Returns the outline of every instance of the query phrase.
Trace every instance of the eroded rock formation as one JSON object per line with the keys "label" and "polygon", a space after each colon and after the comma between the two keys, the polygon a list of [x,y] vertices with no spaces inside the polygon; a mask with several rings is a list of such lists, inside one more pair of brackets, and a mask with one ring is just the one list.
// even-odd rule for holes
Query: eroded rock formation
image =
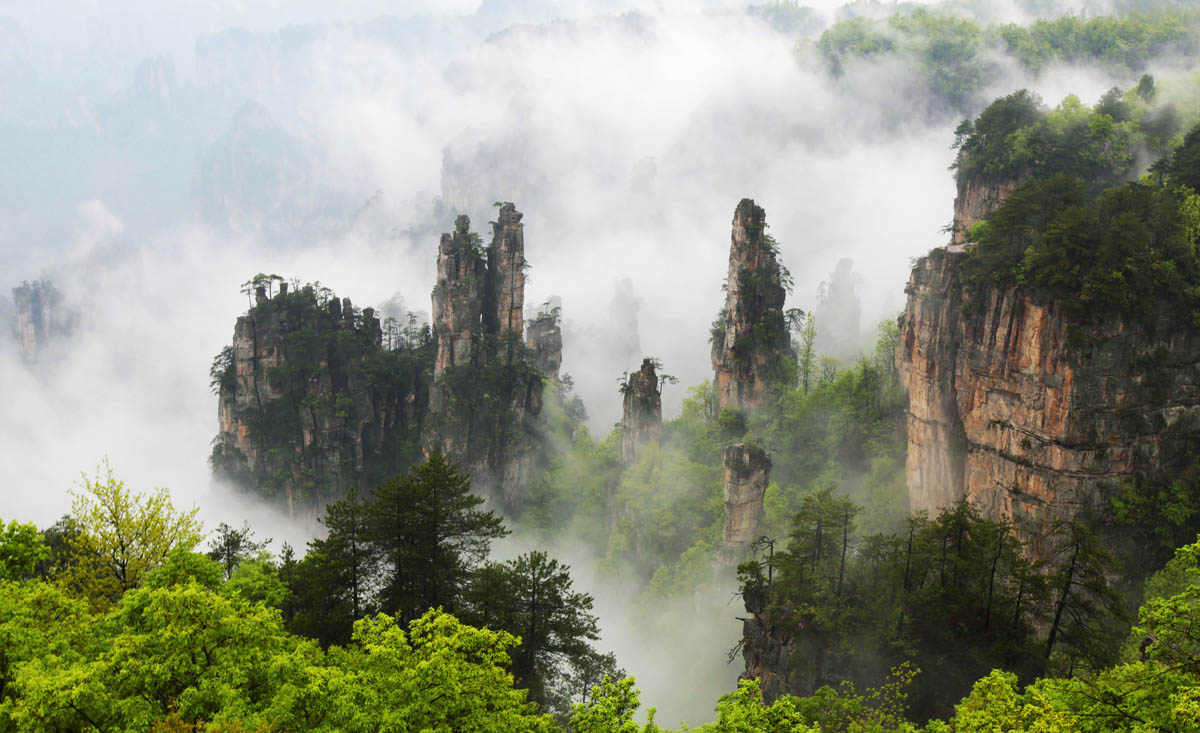
{"label": "eroded rock formation", "polygon": [[714,385],[719,409],[729,407],[753,412],[764,405],[770,388],[781,380],[786,359],[791,357],[790,335],[784,317],[784,307],[788,276],[778,261],[776,244],[766,233],[765,211],[750,199],[743,199],[736,207],[733,220],[725,305],[713,327],[711,356],[714,372]]}
{"label": "eroded rock formation", "polygon": [[[542,405],[543,375],[536,352],[524,343],[524,245],[522,215],[510,202],[500,207],[491,244],[484,251],[464,215],[457,218],[455,233],[443,235],[438,256],[438,279],[433,291],[433,327],[438,343],[430,396],[431,414],[421,438],[426,452],[438,451],[470,473],[480,489],[489,492],[508,511],[520,511],[519,488],[531,477],[536,457],[537,417]],[[561,363],[561,335],[555,355],[548,332],[538,331],[549,339],[543,345],[545,365]]]}
{"label": "eroded rock formation", "polygon": [[1148,331],[1114,319],[1085,330],[1067,321],[1055,303],[1042,301],[1018,288],[993,289],[979,306],[964,314],[956,264],[963,255],[938,249],[917,262],[908,285],[908,302],[902,320],[896,368],[909,393],[907,474],[911,509],[934,511],[965,495],[994,516],[1010,517],[1031,534],[1054,518],[1069,515],[1088,502],[1096,503],[1103,489],[1154,465],[1178,420],[1200,420],[1200,334],[1174,328],[1164,321]]}
{"label": "eroded rock formation", "polygon": [[[982,220],[999,206],[1017,185],[1017,181],[992,182],[972,179],[959,173],[956,177],[957,188],[954,203],[954,217],[951,229],[953,247],[961,247],[966,241],[967,235],[972,225]],[[959,164],[960,172],[968,154],[965,150],[959,152]]]}
{"label": "eroded rock formation", "polygon": [[236,321],[233,342],[214,362],[212,374],[218,393],[219,431],[211,459],[215,473],[257,494],[283,501],[294,514],[314,513],[352,489],[367,490],[419,457],[418,436],[426,411],[432,345],[428,338],[392,351],[382,349],[382,328],[372,308],[357,310],[348,298],[339,300],[310,286],[291,293],[284,282],[277,294],[269,294],[265,285],[256,288],[254,307]]}
{"label": "eroded rock formation", "polygon": [[539,313],[536,318],[528,322],[526,332],[527,346],[532,350],[537,368],[547,379],[558,380],[562,361],[562,350],[563,346],[562,333],[557,314],[553,311]]}
{"label": "eroded rock formation", "polygon": [[15,314],[13,329],[23,357],[29,361],[35,361],[51,340],[68,335],[73,327],[75,319],[74,313],[65,308],[61,294],[49,280],[25,282],[12,289]]}
{"label": "eroded rock formation", "polygon": [[754,445],[738,443],[724,446],[722,450],[722,458],[725,471],[724,495],[725,507],[725,519],[719,556],[724,565],[735,566],[743,560],[751,544],[757,539],[763,514],[763,500],[770,481],[771,459],[764,449]]}
{"label": "eroded rock formation", "polygon": [[637,462],[640,445],[658,441],[661,434],[662,425],[661,389],[653,358],[644,358],[640,370],[630,374],[621,389],[623,396],[623,416],[621,424],[621,454],[622,464],[628,467]]}

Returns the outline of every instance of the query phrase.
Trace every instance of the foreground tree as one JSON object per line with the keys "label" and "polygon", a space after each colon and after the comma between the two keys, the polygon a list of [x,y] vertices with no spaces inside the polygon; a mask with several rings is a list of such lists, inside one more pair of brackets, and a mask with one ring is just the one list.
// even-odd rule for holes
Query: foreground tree
{"label": "foreground tree", "polygon": [[499,517],[492,512],[480,510],[483,499],[470,493],[470,479],[439,454],[434,452],[426,461],[415,465],[407,475],[394,477],[378,487],[370,506],[370,535],[382,563],[382,608],[406,620],[416,619],[429,608],[442,607],[452,612],[473,570],[487,557],[491,540],[508,535]]}
{"label": "foreground tree", "polygon": [[232,577],[235,570],[243,560],[252,559],[271,542],[271,538],[258,542],[253,540],[254,532],[245,520],[240,529],[234,528],[223,522],[218,527],[206,556],[221,564],[226,580]]}
{"label": "foreground tree", "polygon": [[573,591],[568,567],[549,557],[545,552],[534,551],[505,563],[491,563],[480,569],[466,594],[466,609],[464,616],[469,622],[503,630],[518,636],[522,643],[512,652],[512,669],[518,684],[530,690],[532,699],[544,706],[548,699],[548,687],[566,673],[567,666],[572,660],[601,659],[588,643],[599,639],[598,619],[590,613],[594,599],[588,594]]}
{"label": "foreground tree", "polygon": [[77,532],[72,536],[72,563],[64,573],[69,585],[101,608],[118,601],[124,592],[138,586],[146,573],[161,564],[171,552],[177,549],[191,550],[203,539],[202,524],[196,517],[199,508],[179,512],[174,508],[167,489],[157,487],[152,494],[135,494],[114,476],[106,459],[92,479],[85,474],[78,491],[72,491],[72,514]]}
{"label": "foreground tree", "polygon": [[49,558],[50,553],[45,544],[42,536],[35,525],[27,523],[19,523],[13,520],[6,527],[0,520],[0,580],[19,580],[33,575],[37,566]]}

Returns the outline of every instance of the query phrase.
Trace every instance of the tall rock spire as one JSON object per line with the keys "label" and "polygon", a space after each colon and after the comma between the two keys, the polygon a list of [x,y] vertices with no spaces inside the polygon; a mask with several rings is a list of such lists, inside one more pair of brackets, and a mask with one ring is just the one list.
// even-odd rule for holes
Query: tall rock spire
{"label": "tall rock spire", "polygon": [[631,373],[621,388],[623,396],[623,418],[621,424],[621,459],[623,465],[630,466],[638,461],[638,447],[649,442],[657,441],[660,436],[662,427],[661,389],[653,358],[645,358],[639,371]]}
{"label": "tall rock spire", "polygon": [[457,217],[455,234],[443,234],[439,249],[437,282],[433,290],[433,330],[438,342],[433,382],[430,393],[430,417],[423,432],[422,445],[427,453],[437,450],[470,474],[480,489],[493,495],[507,512],[520,512],[520,488],[532,474],[537,434],[535,419],[541,408],[543,385],[537,355],[523,340],[525,266],[522,214],[509,202],[500,207],[491,244],[484,253],[465,216]]}
{"label": "tall rock spire", "polygon": [[783,306],[791,278],[777,260],[777,246],[766,232],[765,212],[750,199],[743,199],[738,204],[733,217],[725,306],[714,325],[712,335],[712,360],[718,409],[729,407],[751,412],[760,409],[765,403],[770,388],[784,379],[786,360],[793,357]]}

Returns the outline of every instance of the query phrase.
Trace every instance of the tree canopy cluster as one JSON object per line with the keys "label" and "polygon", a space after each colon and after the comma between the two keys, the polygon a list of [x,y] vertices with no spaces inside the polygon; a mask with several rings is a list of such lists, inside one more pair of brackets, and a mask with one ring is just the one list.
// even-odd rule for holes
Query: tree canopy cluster
{"label": "tree canopy cluster", "polygon": [[1200,16],[1194,8],[1175,7],[1138,10],[1117,15],[1085,16],[1065,13],[1053,19],[1039,19],[1027,24],[984,24],[914,3],[881,20],[862,15],[842,19],[823,32],[817,41],[802,41],[796,49],[800,57],[816,56],[836,78],[862,64],[904,64],[917,70],[924,82],[929,114],[936,117],[974,112],[987,101],[982,95],[1010,73],[1004,61],[1010,61],[1036,76],[1055,64],[1097,66],[1118,73],[1143,72],[1152,59],[1173,56],[1186,59],[1200,49]]}
{"label": "tree canopy cluster", "polygon": [[481,509],[467,478],[437,454],[380,486],[368,500],[353,495],[328,507],[325,538],[312,541],[300,560],[288,545],[276,559],[245,523],[240,529],[221,524],[206,553],[196,552],[205,535],[192,510],[175,510],[164,488],[145,495],[130,491],[107,467],[82,481],[70,516],[46,531],[13,520],[0,533],[0,730],[554,730],[570,711],[606,675],[620,675],[613,658],[592,649],[598,634],[590,596],[573,590],[568,568],[538,550],[502,563],[486,561],[491,540],[508,533],[498,516]]}
{"label": "tree canopy cluster", "polygon": [[1200,321],[1200,262],[1196,250],[1200,237],[1200,197],[1196,192],[1196,159],[1200,154],[1200,125],[1195,125],[1141,180],[1125,182],[1135,169],[1134,156],[1155,150],[1146,133],[1137,89],[1123,95],[1113,89],[1090,111],[1070,96],[1054,112],[1045,111],[1033,96],[1021,91],[995,102],[976,120],[960,128],[960,177],[1021,181],[1001,205],[969,232],[970,253],[959,269],[970,304],[978,307],[992,287],[1022,286],[1038,297],[1058,301],[1071,321],[1080,324],[1116,316],[1133,323],[1152,324],[1166,311],[1188,326]]}

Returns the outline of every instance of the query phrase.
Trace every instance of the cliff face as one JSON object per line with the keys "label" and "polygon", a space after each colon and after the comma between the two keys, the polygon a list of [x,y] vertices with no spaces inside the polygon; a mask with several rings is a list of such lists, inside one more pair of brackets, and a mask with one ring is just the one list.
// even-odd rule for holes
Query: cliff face
{"label": "cliff face", "polygon": [[265,287],[257,288],[256,305],[236,322],[232,346],[224,350],[212,367],[219,398],[218,414],[219,430],[211,459],[216,473],[251,491],[284,501],[292,513],[312,513],[352,489],[368,490],[391,474],[402,470],[419,455],[417,438],[425,413],[432,345],[428,340],[393,351],[383,350],[381,324],[370,307],[357,312],[349,299],[331,299],[309,287],[290,294],[282,283],[279,293],[269,298]]}
{"label": "cliff face", "polygon": [[536,460],[537,431],[536,419],[542,404],[543,375],[538,362],[556,366],[561,363],[561,333],[555,348],[552,330],[540,326],[542,357],[525,344],[523,310],[525,261],[522,215],[510,202],[501,206],[490,246],[483,252],[464,215],[457,218],[455,234],[443,235],[438,258],[438,279],[433,291],[433,329],[438,341],[430,399],[431,415],[421,438],[426,452],[437,450],[471,474],[478,487],[492,495],[506,511],[520,512],[519,488],[530,479]]}
{"label": "cliff face", "polygon": [[546,378],[558,381],[562,360],[562,350],[563,346],[562,333],[558,317],[554,312],[540,312],[536,318],[527,323],[526,344],[533,353],[536,367]]}
{"label": "cliff face", "polygon": [[[968,233],[972,225],[982,220],[999,206],[1017,185],[1017,181],[991,182],[973,180],[960,174],[956,178],[956,195],[954,203],[954,217],[952,227],[952,245],[959,246],[964,245]],[[961,169],[968,154],[964,151],[960,151],[958,164]]]}
{"label": "cliff face", "polygon": [[743,199],[736,208],[733,219],[725,306],[714,325],[712,336],[712,360],[718,409],[729,407],[753,412],[764,405],[771,386],[781,381],[784,359],[791,356],[790,337],[784,317],[787,274],[777,260],[775,243],[766,234],[765,211],[749,199]]}
{"label": "cliff face", "polygon": [[743,560],[750,546],[757,538],[763,514],[763,500],[769,483],[772,463],[768,454],[760,447],[740,443],[725,446],[721,451],[725,471],[724,499],[725,503],[725,519],[719,556],[725,565],[735,566]]}
{"label": "cliff face", "polygon": [[660,438],[662,426],[661,390],[653,359],[645,358],[639,370],[630,374],[621,389],[623,396],[623,416],[621,424],[621,454],[622,464],[627,467],[637,462],[639,446],[656,441]]}
{"label": "cliff face", "polygon": [[1019,288],[993,289],[980,307],[963,316],[955,263],[964,255],[935,251],[917,262],[908,286],[908,303],[902,319],[897,366],[910,395],[907,469],[911,508],[935,511],[965,495],[994,516],[1010,517],[1031,533],[1054,518],[1067,515],[1140,469],[1153,468],[1175,421],[1200,415],[1200,335],[1162,325],[1149,332],[1113,320],[1084,332],[1066,321],[1055,303],[1041,302]]}
{"label": "cliff face", "polygon": [[61,296],[51,281],[25,282],[12,289],[15,314],[13,332],[24,358],[29,361],[35,361],[51,340],[68,335],[73,328],[75,315],[64,307]]}

